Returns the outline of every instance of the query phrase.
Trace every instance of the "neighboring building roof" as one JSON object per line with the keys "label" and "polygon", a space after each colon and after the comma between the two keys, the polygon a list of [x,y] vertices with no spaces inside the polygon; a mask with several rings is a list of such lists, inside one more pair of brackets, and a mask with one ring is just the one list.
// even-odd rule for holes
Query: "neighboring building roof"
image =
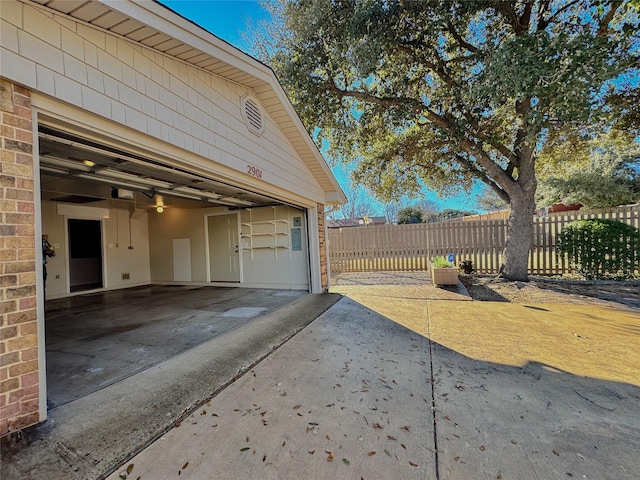
{"label": "neighboring building roof", "polygon": [[[327,220],[327,228],[333,228],[356,227],[365,226],[363,218],[360,217],[358,218],[343,219],[331,220]],[[382,225],[386,224],[386,217],[382,216],[376,216],[368,218],[372,221],[368,225]]]}
{"label": "neighboring building roof", "polygon": [[31,0],[54,10],[100,28],[120,35],[127,39],[179,59],[228,80],[251,88],[269,114],[288,138],[304,162],[326,193],[326,203],[346,204],[346,196],[305,128],[271,68],[200,27],[158,2],[140,2],[129,0],[90,0],[77,9],[79,2],[62,2],[55,0]]}

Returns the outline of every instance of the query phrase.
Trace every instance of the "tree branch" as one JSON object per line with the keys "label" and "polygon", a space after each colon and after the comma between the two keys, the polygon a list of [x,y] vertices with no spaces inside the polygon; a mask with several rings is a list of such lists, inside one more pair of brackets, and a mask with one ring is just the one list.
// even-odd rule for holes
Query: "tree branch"
{"label": "tree branch", "polygon": [[531,19],[531,15],[533,7],[534,2],[533,0],[529,0],[525,5],[523,12],[518,21],[522,33],[526,33],[528,31]]}
{"label": "tree branch", "polygon": [[[494,178],[501,178],[504,185],[515,185],[515,180],[509,175],[497,164],[490,157],[477,142],[460,134],[453,121],[438,114],[426,107],[423,103],[411,98],[401,97],[378,97],[366,92],[346,90],[340,89],[330,77],[325,82],[325,86],[332,92],[342,97],[350,97],[355,98],[387,107],[402,104],[410,105],[420,114],[424,116],[439,128],[447,131],[460,140],[459,146],[475,157],[477,162]],[[495,146],[488,142],[509,160],[517,159],[511,151],[502,145]],[[482,141],[485,136],[479,132],[475,136]]]}
{"label": "tree branch", "polygon": [[488,186],[498,195],[500,199],[508,203],[509,203],[510,199],[508,194],[499,186],[483,171],[478,168],[471,162],[463,156],[455,153],[456,160],[461,164],[462,168],[467,170],[475,175],[484,183]]}
{"label": "tree branch", "polygon": [[456,41],[460,47],[464,48],[470,52],[475,54],[480,53],[480,49],[469,43],[458,33],[450,22],[447,23],[446,31],[448,31]]}
{"label": "tree branch", "polygon": [[[564,11],[568,9],[574,5],[579,3],[581,0],[575,0],[569,2],[557,11],[550,17],[547,19],[542,19],[538,24],[537,30],[542,31],[546,29],[549,25],[551,23]],[[548,2],[545,2],[546,6],[545,10],[548,10]],[[542,17],[544,13],[542,10],[539,15]]]}
{"label": "tree branch", "polygon": [[503,16],[511,26],[513,30],[516,35],[520,35],[519,28],[519,19],[513,7],[514,7],[513,2],[503,1],[499,1],[494,6],[495,10]]}
{"label": "tree branch", "polygon": [[[422,57],[418,59],[424,66],[428,68],[437,75],[440,79],[444,81],[447,86],[452,87],[459,87],[459,84],[449,75],[448,75],[444,69],[444,64],[438,65],[425,59]],[[397,47],[398,50],[405,53],[410,56],[417,57],[417,53],[411,48],[409,46],[400,44]]]}
{"label": "tree branch", "polygon": [[606,36],[609,30],[609,24],[613,18],[617,10],[619,9],[623,2],[620,0],[613,0],[611,3],[611,7],[605,15],[600,22],[597,32],[596,37],[602,38]]}
{"label": "tree branch", "polygon": [[334,78],[328,78],[324,81],[324,85],[332,92],[342,97],[351,97],[380,105],[389,107],[393,106],[397,106],[401,104],[410,105],[420,112],[425,108],[424,104],[412,98],[404,97],[379,97],[366,92],[340,89],[335,83]]}

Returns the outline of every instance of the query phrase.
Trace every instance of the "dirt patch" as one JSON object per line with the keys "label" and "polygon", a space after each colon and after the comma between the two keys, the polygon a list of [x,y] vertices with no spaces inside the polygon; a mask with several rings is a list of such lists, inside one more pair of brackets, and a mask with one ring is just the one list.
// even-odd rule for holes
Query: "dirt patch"
{"label": "dirt patch", "polygon": [[605,305],[610,304],[621,304],[635,308],[640,308],[640,285],[631,282],[601,283],[590,284],[567,280],[558,280],[535,278],[528,282],[515,282],[493,276],[483,275],[460,275],[460,279],[467,289],[473,300],[480,301],[506,302],[517,303],[555,303],[582,304],[589,303]]}

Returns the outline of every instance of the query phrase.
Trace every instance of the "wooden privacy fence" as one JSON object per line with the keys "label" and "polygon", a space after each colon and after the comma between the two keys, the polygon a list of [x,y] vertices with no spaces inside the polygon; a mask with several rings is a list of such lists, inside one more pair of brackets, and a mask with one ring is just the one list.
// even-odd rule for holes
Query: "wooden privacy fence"
{"label": "wooden privacy fence", "polygon": [[[502,262],[502,255],[506,239],[507,219],[452,221],[425,224],[389,225],[329,229],[328,237],[331,272],[396,271],[427,270],[431,258],[435,256],[445,256],[450,253],[454,254],[456,261],[470,259],[478,273],[488,274],[497,273]],[[534,229],[529,260],[529,273],[534,274],[563,274],[572,271],[566,258],[556,254],[556,237],[566,224],[578,219],[603,218],[618,220],[640,229],[640,204],[611,209],[585,210],[553,213],[546,217],[534,218]]]}

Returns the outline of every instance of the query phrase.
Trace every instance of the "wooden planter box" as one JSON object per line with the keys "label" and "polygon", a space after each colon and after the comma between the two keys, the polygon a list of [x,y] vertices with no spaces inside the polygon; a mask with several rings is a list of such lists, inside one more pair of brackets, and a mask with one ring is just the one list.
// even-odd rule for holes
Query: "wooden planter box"
{"label": "wooden planter box", "polygon": [[457,268],[441,268],[431,266],[431,275],[432,281],[434,285],[458,285],[458,272]]}

